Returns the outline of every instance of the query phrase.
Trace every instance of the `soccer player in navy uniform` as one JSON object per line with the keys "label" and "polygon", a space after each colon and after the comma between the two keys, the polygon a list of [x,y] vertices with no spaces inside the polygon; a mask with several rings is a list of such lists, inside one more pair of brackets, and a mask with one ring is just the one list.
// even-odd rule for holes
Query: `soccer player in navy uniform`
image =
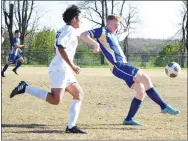
{"label": "soccer player in navy uniform", "polygon": [[18,60],[17,63],[17,64],[13,70],[12,70],[15,74],[19,75],[17,74],[17,70],[24,62],[24,61],[23,57],[19,54],[20,48],[24,47],[24,45],[20,45],[20,34],[19,30],[16,30],[15,33],[12,43],[12,48],[10,53],[9,54],[8,61],[5,65],[2,71],[1,72],[1,76],[4,77],[6,76],[4,74],[5,72],[9,66],[9,65],[13,63],[14,60]]}
{"label": "soccer player in navy uniform", "polygon": [[120,19],[120,17],[113,15],[109,15],[107,18],[107,23],[106,27],[102,27],[87,31],[81,34],[80,38],[85,42],[92,45],[96,41],[94,40],[95,38],[98,43],[98,45],[100,49],[105,57],[110,67],[111,72],[117,77],[125,81],[128,86],[136,91],[136,95],[133,99],[127,116],[126,117],[123,122],[124,125],[138,125],[138,126],[142,125],[142,124],[136,121],[134,117],[137,112],[138,111],[143,100],[146,94],[156,103],[159,105],[163,113],[168,113],[172,115],[176,115],[180,113],[180,111],[169,106],[161,97],[154,87],[151,80],[149,76],[141,70],[135,67],[134,67],[128,63],[124,54],[119,44],[118,39],[122,40],[123,39],[128,35],[127,32],[121,33],[120,35],[116,35]]}

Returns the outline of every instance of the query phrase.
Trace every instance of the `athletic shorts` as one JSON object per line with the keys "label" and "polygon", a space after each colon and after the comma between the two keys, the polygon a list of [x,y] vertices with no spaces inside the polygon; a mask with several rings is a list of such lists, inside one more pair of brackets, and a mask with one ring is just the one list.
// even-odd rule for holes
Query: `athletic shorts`
{"label": "athletic shorts", "polygon": [[114,66],[114,67],[112,71],[113,74],[117,77],[124,80],[129,87],[130,87],[135,83],[134,81],[134,77],[138,71],[139,69],[130,65],[129,63],[116,63]]}
{"label": "athletic shorts", "polygon": [[67,72],[61,71],[50,71],[49,74],[51,84],[51,88],[65,88],[69,86],[69,85],[73,83],[78,82],[74,75],[73,75],[72,71]]}
{"label": "athletic shorts", "polygon": [[12,62],[11,63],[15,60],[17,60],[22,57],[20,54],[14,55],[16,54],[12,54],[10,53],[8,58],[8,62]]}

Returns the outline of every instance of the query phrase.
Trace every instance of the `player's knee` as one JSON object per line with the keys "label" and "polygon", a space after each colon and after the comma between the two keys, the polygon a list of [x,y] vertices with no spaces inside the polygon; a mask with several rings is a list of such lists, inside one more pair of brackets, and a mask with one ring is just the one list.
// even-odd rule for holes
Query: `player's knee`
{"label": "player's knee", "polygon": [[136,97],[141,100],[145,97],[145,86],[141,83],[136,83],[135,82],[134,89],[136,92]]}
{"label": "player's knee", "polygon": [[79,92],[75,95],[74,95],[73,99],[75,99],[81,101],[82,101],[84,97],[84,93],[83,92]]}
{"label": "player's knee", "polygon": [[146,74],[143,75],[143,76],[147,83],[150,83],[151,82],[151,78]]}
{"label": "player's knee", "polygon": [[60,104],[61,102],[62,104],[62,100],[59,98],[57,98],[55,99],[53,104],[56,105]]}
{"label": "player's knee", "polygon": [[11,63],[12,62],[7,62],[7,65],[10,65]]}
{"label": "player's knee", "polygon": [[24,59],[20,59],[19,61],[23,64],[24,63]]}
{"label": "player's knee", "polygon": [[146,90],[152,87],[153,87],[151,79],[147,74],[144,74],[143,76],[145,80],[145,81],[144,85]]}
{"label": "player's knee", "polygon": [[62,99],[60,95],[59,95],[55,97],[54,98],[54,102],[53,103],[54,105],[58,105],[58,104],[62,103]]}
{"label": "player's knee", "polygon": [[144,96],[145,94],[145,87],[142,83],[138,83],[138,88],[140,92],[140,95]]}

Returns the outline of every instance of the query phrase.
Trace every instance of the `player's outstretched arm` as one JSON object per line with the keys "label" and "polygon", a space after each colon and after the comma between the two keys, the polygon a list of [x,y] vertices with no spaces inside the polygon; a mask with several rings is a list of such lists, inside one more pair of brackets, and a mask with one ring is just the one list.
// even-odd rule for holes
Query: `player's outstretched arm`
{"label": "player's outstretched arm", "polygon": [[118,41],[122,41],[127,37],[129,32],[128,33],[128,28],[126,28],[125,27],[124,32],[117,34],[117,37]]}
{"label": "player's outstretched arm", "polygon": [[25,46],[23,45],[15,44],[16,49],[17,48],[21,48]]}
{"label": "player's outstretched arm", "polygon": [[87,32],[83,32],[80,36],[79,38],[84,42],[93,46],[93,52],[96,53],[100,51],[99,43],[95,41],[95,40],[91,38],[88,32],[86,31]]}

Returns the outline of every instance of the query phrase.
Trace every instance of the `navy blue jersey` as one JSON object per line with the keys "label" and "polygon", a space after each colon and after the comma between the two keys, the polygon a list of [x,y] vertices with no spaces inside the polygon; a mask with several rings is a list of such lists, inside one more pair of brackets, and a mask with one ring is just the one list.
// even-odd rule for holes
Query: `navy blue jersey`
{"label": "navy blue jersey", "polygon": [[18,54],[18,48],[17,50],[16,45],[20,45],[20,38],[18,38],[14,37],[12,41],[12,48],[10,53],[16,55]]}

